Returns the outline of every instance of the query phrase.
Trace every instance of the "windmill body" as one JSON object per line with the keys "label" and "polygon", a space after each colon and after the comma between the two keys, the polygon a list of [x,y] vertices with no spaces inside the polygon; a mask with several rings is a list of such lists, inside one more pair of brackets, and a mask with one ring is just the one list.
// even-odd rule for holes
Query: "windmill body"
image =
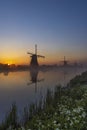
{"label": "windmill body", "polygon": [[31,56],[31,60],[30,65],[33,66],[39,66],[37,58],[37,56],[38,55],[34,54]]}
{"label": "windmill body", "polygon": [[64,62],[63,60],[64,66],[67,66],[68,65],[68,61],[66,59],[64,55]]}
{"label": "windmill body", "polygon": [[64,60],[61,62],[63,62],[63,66],[68,66],[68,61],[67,61],[65,56],[64,55]]}
{"label": "windmill body", "polygon": [[41,58],[45,58],[45,57],[41,55],[37,55],[37,45],[35,45],[35,53],[29,53],[31,52],[26,53],[32,55],[30,56],[31,58],[30,66],[33,67],[38,67],[39,66],[38,62],[38,58],[41,57]]}

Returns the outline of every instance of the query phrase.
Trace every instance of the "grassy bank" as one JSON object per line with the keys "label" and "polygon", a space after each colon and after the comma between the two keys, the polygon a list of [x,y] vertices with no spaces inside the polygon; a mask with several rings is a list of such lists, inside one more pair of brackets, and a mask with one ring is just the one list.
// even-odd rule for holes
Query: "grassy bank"
{"label": "grassy bank", "polygon": [[5,122],[4,120],[0,127],[0,130],[38,130],[87,130],[87,72],[86,72],[81,75],[77,76],[73,79],[71,80],[67,86],[67,88],[63,88],[60,86],[55,87],[55,88],[54,92],[53,92],[49,90],[48,89],[47,94],[45,99],[42,103],[42,100],[40,101],[38,105],[37,104],[33,104],[28,108],[24,108],[22,123],[18,123],[18,119],[17,108],[15,104],[12,105],[12,107],[6,117]]}

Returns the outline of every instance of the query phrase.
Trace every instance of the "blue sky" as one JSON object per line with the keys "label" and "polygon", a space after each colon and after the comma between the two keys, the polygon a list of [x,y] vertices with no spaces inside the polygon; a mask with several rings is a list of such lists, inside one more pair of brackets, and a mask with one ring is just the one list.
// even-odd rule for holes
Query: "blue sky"
{"label": "blue sky", "polygon": [[[62,59],[64,55],[70,60],[80,61],[84,60],[85,62],[87,59],[87,54],[86,50],[87,46],[87,0],[0,0],[0,44],[1,48],[0,49],[1,53],[0,60],[2,62],[6,60],[6,62],[12,61],[12,60],[16,62],[20,61],[20,63],[28,63],[28,57],[26,53],[29,49],[30,52],[34,51],[34,45],[37,44],[38,46],[38,53],[39,53],[46,56],[46,57],[45,61],[41,60],[41,62],[57,63]],[[5,59],[7,58],[8,60]]]}

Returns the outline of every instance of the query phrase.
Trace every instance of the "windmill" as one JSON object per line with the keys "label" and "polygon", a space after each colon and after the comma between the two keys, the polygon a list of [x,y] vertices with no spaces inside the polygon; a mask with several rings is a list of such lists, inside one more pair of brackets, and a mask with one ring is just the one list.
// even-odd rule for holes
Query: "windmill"
{"label": "windmill", "polygon": [[63,62],[63,66],[67,66],[68,65],[68,61],[67,61],[65,56],[64,55],[64,60],[61,62]]}
{"label": "windmill", "polygon": [[45,56],[39,55],[37,55],[37,45],[35,45],[35,53],[26,52],[28,53],[26,54],[30,54],[31,59],[30,66],[33,67],[38,67],[39,66],[38,62],[38,58],[45,58]]}

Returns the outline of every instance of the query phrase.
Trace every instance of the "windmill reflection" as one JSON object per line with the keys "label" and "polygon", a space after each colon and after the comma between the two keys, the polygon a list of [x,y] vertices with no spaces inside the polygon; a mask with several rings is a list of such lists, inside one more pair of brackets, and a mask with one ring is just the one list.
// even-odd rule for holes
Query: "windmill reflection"
{"label": "windmill reflection", "polygon": [[37,69],[31,69],[30,71],[30,75],[31,79],[29,83],[26,85],[30,85],[35,84],[35,92],[37,92],[37,83],[40,82],[44,81],[44,79],[38,79],[39,70]]}
{"label": "windmill reflection", "polygon": [[2,73],[5,75],[3,76],[8,76],[9,72],[10,71],[0,71],[0,75]]}

